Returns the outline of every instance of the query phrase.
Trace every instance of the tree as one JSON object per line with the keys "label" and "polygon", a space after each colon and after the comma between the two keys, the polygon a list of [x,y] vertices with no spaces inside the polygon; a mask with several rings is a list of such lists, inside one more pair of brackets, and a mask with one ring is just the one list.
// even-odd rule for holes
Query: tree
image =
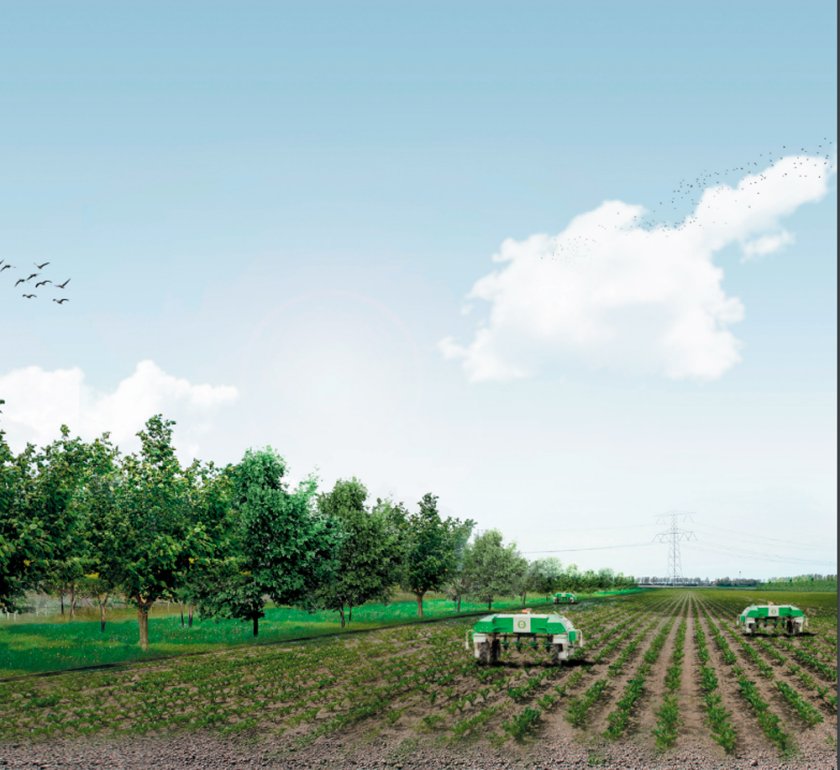
{"label": "tree", "polygon": [[120,514],[117,503],[120,480],[119,469],[119,452],[110,441],[109,434],[105,433],[88,446],[85,479],[77,490],[71,502],[75,512],[80,538],[76,543],[84,574],[80,580],[82,592],[95,600],[99,610],[101,633],[105,630],[107,607],[109,600],[118,589],[123,573],[123,547],[128,538],[127,523]]}
{"label": "tree", "polygon": [[188,501],[187,484],[171,441],[174,422],[156,414],[147,421],[145,428],[137,434],[141,441],[140,455],[127,455],[122,462],[122,476],[117,503],[124,540],[121,544],[120,583],[125,594],[137,608],[141,648],[148,649],[148,615],[153,604],[160,598],[171,595],[178,585],[178,579],[192,558],[202,555],[208,549],[207,539],[202,527],[190,521],[187,511]]}
{"label": "tree", "polygon": [[260,450],[248,450],[234,472],[233,521],[228,556],[221,560],[211,560],[205,571],[207,576],[206,589],[198,598],[201,613],[252,621],[254,637],[258,635],[266,595],[279,605],[297,604],[307,607],[313,606],[316,592],[334,577],[336,548],[339,542],[339,529],[332,520],[320,514],[315,507],[316,484],[313,478],[306,479],[293,491],[289,491],[284,478],[286,470],[285,462],[271,447]]}
{"label": "tree", "polygon": [[[192,628],[194,608],[210,586],[214,585],[214,579],[218,579],[220,566],[231,554],[231,532],[236,524],[233,512],[233,502],[235,479],[235,465],[220,467],[211,462],[203,463],[196,459],[185,471],[188,498],[187,515],[193,527],[200,527],[206,535],[207,548],[204,554],[187,562],[182,569],[174,595],[180,606],[182,628],[184,624],[184,606],[187,606],[188,626]],[[233,575],[232,580],[236,583],[237,577]]]}
{"label": "tree", "polygon": [[386,600],[397,577],[397,570],[400,565],[399,532],[392,519],[390,508],[380,502],[371,511],[365,508],[367,491],[360,481],[354,478],[348,481],[339,480],[330,492],[318,496],[318,508],[323,516],[336,522],[341,532],[341,540],[337,547],[335,576],[319,589],[316,600],[319,606],[338,611],[342,628],[345,626],[345,612],[370,600]]}
{"label": "tree", "polygon": [[504,546],[501,532],[497,530],[489,530],[476,537],[466,552],[464,568],[470,595],[487,603],[488,609],[492,609],[492,602],[497,596],[514,594],[518,592],[519,581],[523,571],[523,558],[517,550],[514,544]]}
{"label": "tree", "polygon": [[527,595],[531,585],[531,576],[529,572],[529,564],[526,558],[516,551],[511,567],[512,573],[512,593],[520,597],[523,607],[527,602]]}
{"label": "tree", "polygon": [[470,519],[454,525],[451,530],[453,547],[455,555],[455,566],[446,588],[448,597],[456,603],[456,612],[460,612],[462,598],[467,593],[468,587],[464,567],[464,562],[469,540],[476,522]]}
{"label": "tree", "polygon": [[539,559],[532,562],[529,569],[530,581],[530,588],[537,593],[542,595],[547,598],[558,590],[560,585],[563,574],[563,569],[560,560],[555,557],[549,557],[547,558]]}
{"label": "tree", "polygon": [[423,617],[423,598],[428,591],[440,590],[450,578],[456,566],[455,532],[461,521],[452,518],[442,519],[437,509],[437,497],[427,492],[419,502],[418,511],[406,517],[404,529],[404,561],[402,571],[402,584],[405,589],[414,593],[417,601],[418,616]]}
{"label": "tree", "polygon": [[64,614],[64,595],[69,592],[71,620],[75,615],[77,585],[85,574],[84,555],[81,545],[84,538],[79,508],[73,504],[73,500],[90,476],[89,464],[92,459],[92,446],[77,438],[70,438],[69,428],[65,425],[60,426],[60,438],[47,445],[39,456],[38,466],[39,470],[35,486],[36,504],[48,535],[50,546],[44,567],[43,586],[51,587],[59,593],[62,614]]}
{"label": "tree", "polygon": [[5,432],[0,428],[0,608],[10,612],[18,610],[25,590],[34,587],[40,575],[49,547],[48,538],[41,519],[33,505],[36,457],[35,447],[29,443],[18,456],[13,454],[5,439]]}

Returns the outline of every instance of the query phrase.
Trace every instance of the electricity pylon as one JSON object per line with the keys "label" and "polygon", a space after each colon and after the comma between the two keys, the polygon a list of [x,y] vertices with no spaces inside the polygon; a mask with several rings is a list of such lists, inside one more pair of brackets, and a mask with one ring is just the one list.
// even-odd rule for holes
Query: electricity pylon
{"label": "electricity pylon", "polygon": [[681,541],[696,540],[694,532],[679,528],[679,524],[694,520],[691,513],[683,512],[670,512],[670,513],[658,515],[656,521],[669,525],[668,529],[654,536],[654,542],[660,542],[669,544],[668,566],[668,574],[671,579],[672,586],[682,579],[682,570],[680,546]]}

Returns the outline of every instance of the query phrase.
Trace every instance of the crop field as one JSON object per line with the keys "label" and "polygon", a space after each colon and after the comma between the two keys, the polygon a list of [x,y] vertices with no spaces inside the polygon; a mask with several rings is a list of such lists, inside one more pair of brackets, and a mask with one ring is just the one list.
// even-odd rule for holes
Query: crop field
{"label": "crop field", "polygon": [[[0,684],[0,748],[12,746],[46,757],[59,740],[84,751],[85,741],[172,741],[186,733],[205,735],[214,746],[221,740],[245,753],[269,746],[276,756],[304,758],[380,754],[394,761],[431,753],[506,756],[512,761],[563,756],[583,757],[585,764],[607,766],[676,766],[690,758],[724,766],[745,759],[824,768],[835,767],[837,718],[836,597],[831,594],[786,595],[740,591],[661,589],[562,608],[584,634],[586,646],[563,666],[548,666],[548,653],[527,650],[504,653],[501,665],[481,668],[463,645],[469,622],[461,619],[298,643],[235,649],[165,661],[138,663],[117,670],[74,672],[52,677],[28,677]],[[793,601],[808,612],[809,632],[801,637],[743,636],[735,624],[736,615],[751,601]]]}

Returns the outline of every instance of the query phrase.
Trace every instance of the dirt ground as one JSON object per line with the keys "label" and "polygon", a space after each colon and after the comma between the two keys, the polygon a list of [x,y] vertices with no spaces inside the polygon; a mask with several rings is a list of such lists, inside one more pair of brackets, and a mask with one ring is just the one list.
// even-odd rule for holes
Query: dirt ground
{"label": "dirt ground", "polygon": [[198,733],[165,739],[138,739],[115,741],[62,742],[39,746],[13,745],[0,748],[0,767],[33,770],[108,768],[123,770],[178,770],[182,768],[216,770],[231,768],[271,768],[295,770],[306,768],[403,768],[457,768],[483,770],[510,770],[546,768],[602,768],[606,770],[730,770],[745,768],[761,768],[768,770],[837,770],[837,760],[833,749],[803,749],[799,756],[789,761],[780,760],[776,751],[755,752],[743,757],[710,757],[705,742],[681,746],[660,758],[654,758],[650,752],[631,743],[601,746],[544,738],[522,746],[508,744],[499,750],[482,743],[458,748],[419,744],[410,738],[397,742],[375,738],[351,743],[336,737],[326,739],[303,750],[292,751],[282,743],[271,741],[262,742],[222,741],[216,736]]}

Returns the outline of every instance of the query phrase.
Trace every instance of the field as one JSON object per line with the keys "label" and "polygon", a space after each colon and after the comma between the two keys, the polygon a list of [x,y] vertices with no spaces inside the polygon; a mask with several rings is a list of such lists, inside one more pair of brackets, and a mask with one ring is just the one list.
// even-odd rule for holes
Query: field
{"label": "field", "polygon": [[[834,594],[660,589],[562,608],[585,634],[586,646],[573,661],[557,668],[547,665],[547,653],[510,652],[499,667],[477,667],[463,643],[467,620],[451,620],[300,643],[246,647],[107,670],[80,672],[0,683],[0,752],[16,760],[87,756],[86,752],[117,752],[131,768],[155,756],[159,767],[185,766],[176,756],[188,746],[197,766],[229,766],[256,757],[279,766],[342,765],[354,761],[411,766],[414,760],[443,764],[464,760],[483,767],[567,758],[588,767],[732,767],[744,765],[826,768],[836,767],[837,600]],[[751,601],[792,601],[807,610],[811,632],[801,637],[743,637],[733,622],[738,612]]]}

